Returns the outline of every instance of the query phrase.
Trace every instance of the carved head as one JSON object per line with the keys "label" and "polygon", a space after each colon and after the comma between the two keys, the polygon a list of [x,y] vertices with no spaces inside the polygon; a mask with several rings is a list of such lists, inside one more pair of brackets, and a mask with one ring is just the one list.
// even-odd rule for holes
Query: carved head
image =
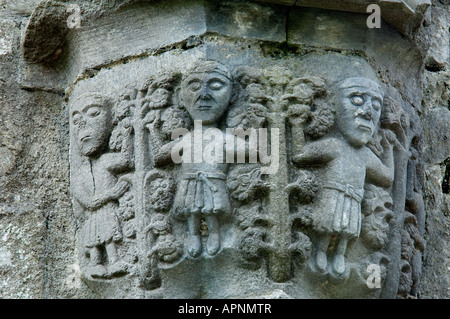
{"label": "carved head", "polygon": [[96,156],[108,145],[108,141],[112,130],[112,102],[107,98],[95,93],[88,93],[82,95],[72,104],[70,118],[71,116],[71,129],[73,133],[81,154],[88,157],[92,157]]}
{"label": "carved head", "polygon": [[145,200],[145,209],[149,214],[153,211],[158,212],[167,212],[171,206],[176,185],[172,177],[168,173],[164,173],[160,171],[150,171],[147,175],[145,179],[145,193],[146,191]]}
{"label": "carved head", "polygon": [[348,142],[355,147],[359,147],[367,144],[378,128],[379,124],[384,95],[380,85],[370,79],[357,77],[351,77],[339,83],[338,87],[336,115],[337,117],[336,123],[337,129]]}
{"label": "carved head", "polygon": [[181,85],[180,97],[186,109],[193,120],[201,120],[206,125],[210,125],[218,122],[229,106],[232,95],[232,78],[231,74],[227,68],[221,64],[212,61],[208,61],[194,67],[183,79]]}

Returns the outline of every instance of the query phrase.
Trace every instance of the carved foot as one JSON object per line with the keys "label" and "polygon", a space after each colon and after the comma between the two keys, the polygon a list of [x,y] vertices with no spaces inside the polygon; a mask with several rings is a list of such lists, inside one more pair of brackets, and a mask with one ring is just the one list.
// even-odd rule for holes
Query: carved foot
{"label": "carved foot", "polygon": [[207,251],[209,255],[213,255],[217,254],[220,249],[220,235],[217,233],[210,233],[207,242]]}
{"label": "carved foot", "polygon": [[344,255],[340,254],[334,256],[332,267],[333,265],[333,270],[336,275],[341,276],[345,273],[346,269],[345,259]]}
{"label": "carved foot", "polygon": [[121,261],[117,261],[108,267],[108,269],[111,275],[122,275],[126,273],[127,273],[128,269],[127,265],[125,262]]}
{"label": "carved foot", "polygon": [[187,250],[189,254],[193,257],[198,257],[201,253],[202,249],[202,245],[200,236],[198,235],[190,235],[187,241]]}
{"label": "carved foot", "polygon": [[99,265],[96,265],[90,269],[89,273],[92,278],[104,278],[108,277],[108,272],[106,268],[102,265],[98,264]]}
{"label": "carved foot", "polygon": [[328,263],[327,258],[326,252],[320,251],[319,250],[316,254],[316,265],[319,271],[321,272],[325,272],[327,268]]}

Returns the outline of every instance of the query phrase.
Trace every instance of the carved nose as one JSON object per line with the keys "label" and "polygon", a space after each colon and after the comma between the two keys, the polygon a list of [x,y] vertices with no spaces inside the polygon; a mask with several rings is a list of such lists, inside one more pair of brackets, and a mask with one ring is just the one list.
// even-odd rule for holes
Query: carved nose
{"label": "carved nose", "polygon": [[366,103],[363,108],[363,112],[362,114],[363,118],[367,119],[368,120],[372,119],[372,104],[370,103]]}
{"label": "carved nose", "polygon": [[209,90],[205,87],[203,87],[200,94],[200,99],[207,100],[211,99],[211,97],[209,93]]}
{"label": "carved nose", "polygon": [[84,128],[86,125],[86,120],[83,116],[82,118],[80,118],[78,125],[80,128]]}

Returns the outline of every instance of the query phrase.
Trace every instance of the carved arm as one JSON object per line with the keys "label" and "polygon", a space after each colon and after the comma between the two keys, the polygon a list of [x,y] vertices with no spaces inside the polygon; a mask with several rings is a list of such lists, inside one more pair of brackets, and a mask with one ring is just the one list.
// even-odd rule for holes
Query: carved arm
{"label": "carved arm", "polygon": [[74,196],[78,203],[86,209],[93,211],[97,210],[109,202],[119,199],[129,189],[130,185],[127,181],[120,181],[111,189],[107,191],[100,194],[96,194],[91,197],[84,192],[75,190],[74,192]]}
{"label": "carved arm", "polygon": [[394,177],[394,172],[395,168],[394,163],[394,148],[404,149],[403,148],[396,138],[393,132],[389,130],[380,131],[382,138],[381,143],[384,150],[382,154],[382,159],[381,160],[376,156],[369,150],[367,149],[368,153],[370,153],[368,162],[366,168],[366,177],[369,181],[378,186],[385,188],[389,188],[392,184]]}
{"label": "carved arm", "polygon": [[338,148],[335,139],[330,138],[328,139],[323,139],[307,144],[303,148],[303,152],[299,154],[293,154],[292,160],[295,164],[299,166],[312,165],[316,165],[318,164],[323,165],[329,162],[335,158],[338,153]]}
{"label": "carved arm", "polygon": [[102,160],[107,164],[107,168],[110,172],[114,173],[118,173],[126,171],[132,169],[134,166],[134,148],[132,135],[133,129],[128,121],[123,121],[122,126],[123,138],[121,144],[121,151],[113,153],[107,153],[102,156]]}

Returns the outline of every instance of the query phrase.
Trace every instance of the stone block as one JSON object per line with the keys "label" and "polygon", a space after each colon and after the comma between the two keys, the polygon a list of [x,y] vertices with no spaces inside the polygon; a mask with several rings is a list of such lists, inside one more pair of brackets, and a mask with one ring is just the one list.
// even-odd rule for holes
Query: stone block
{"label": "stone block", "polygon": [[450,150],[450,130],[448,130],[448,123],[450,123],[450,110],[444,107],[440,107],[431,110],[425,114],[423,122],[424,128],[424,138],[425,140],[423,152],[424,156],[424,160],[427,164],[431,165],[443,163],[447,159],[449,158]]}
{"label": "stone block", "polygon": [[18,31],[15,22],[7,20],[4,20],[0,22],[0,56],[7,55],[11,54],[13,51],[13,47],[17,41],[18,35]]}
{"label": "stone block", "polygon": [[366,16],[353,13],[346,13],[335,11],[300,7],[289,10],[289,18],[288,41],[290,43],[304,44],[308,45],[317,46],[329,49],[346,50],[346,49],[363,50],[366,45],[366,41],[368,30],[366,23]]}
{"label": "stone block", "polygon": [[449,65],[450,61],[450,35],[449,31],[450,25],[450,21],[442,7],[431,7],[431,19],[430,34],[432,34],[430,45],[425,62],[427,69],[433,71],[437,71],[446,69]]}
{"label": "stone block", "polygon": [[188,4],[184,1],[173,1],[169,4],[163,3],[157,3],[149,5],[138,3],[125,10],[119,10],[108,15],[86,23],[81,16],[81,28],[72,30],[73,31],[69,36],[69,40],[74,49],[70,51],[69,62],[78,69],[75,74],[80,70],[96,67],[129,57],[135,57],[157,51],[177,44],[193,36],[201,35],[206,31],[205,10],[199,1],[195,1]]}
{"label": "stone block", "polygon": [[[430,0],[380,0],[376,1],[370,0],[345,0],[341,1],[327,0],[299,0],[292,3],[296,6],[309,7],[359,13],[367,13],[367,7],[372,4],[380,5],[382,17],[402,33],[407,34],[420,25],[423,19],[423,15],[426,10],[431,4]],[[281,1],[264,1],[269,2],[279,3]],[[285,5],[292,5],[289,0]]]}
{"label": "stone block", "polygon": [[225,1],[209,6],[207,17],[207,31],[228,36],[279,42],[284,42],[286,39],[286,8],[249,2],[245,3],[232,1]]}
{"label": "stone block", "polygon": [[325,50],[340,51],[350,50],[372,58],[382,74],[396,83],[396,87],[406,92],[411,103],[420,109],[422,96],[420,91],[415,89],[421,84],[415,75],[422,68],[420,53],[409,41],[388,24],[382,20],[381,28],[368,28],[366,23],[367,15],[363,14],[308,8],[290,9],[289,15],[287,39],[289,43],[311,47],[319,47]]}
{"label": "stone block", "polygon": [[42,1],[40,0],[6,0],[6,5],[7,9],[17,12],[24,15],[30,15],[38,4]]}

